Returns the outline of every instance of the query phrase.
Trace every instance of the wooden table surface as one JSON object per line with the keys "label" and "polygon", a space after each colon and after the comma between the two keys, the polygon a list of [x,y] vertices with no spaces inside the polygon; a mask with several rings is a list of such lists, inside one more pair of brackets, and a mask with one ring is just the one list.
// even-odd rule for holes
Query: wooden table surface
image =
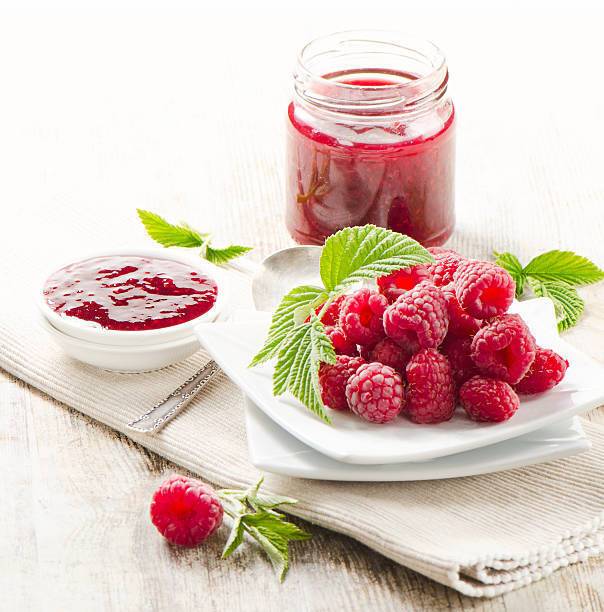
{"label": "wooden table surface", "polygon": [[[289,88],[288,74],[298,45],[317,34],[362,25],[411,29],[436,40],[448,51],[459,116],[458,227],[451,244],[470,255],[488,256],[492,249],[510,249],[525,259],[548,248],[571,248],[602,263],[604,177],[600,144],[604,139],[602,80],[598,75],[602,46],[596,17],[579,4],[571,16],[547,8],[547,28],[541,11],[513,3],[495,15],[469,2],[450,8],[443,2],[415,11],[377,1],[368,25],[365,4],[348,2],[345,12],[315,1],[306,3],[294,20],[285,6],[238,6],[201,12],[153,6],[142,12],[135,2],[93,11],[13,11],[0,15],[0,78],[5,92],[0,100],[0,199],[9,257],[19,251],[73,255],[75,243],[93,248],[146,243],[132,211],[138,205],[216,232],[223,240],[254,244],[257,257],[290,243],[282,221],[282,124]],[[173,549],[155,534],[146,514],[150,495],[160,479],[180,468],[0,371],[0,460],[2,464],[0,530],[0,608],[10,610],[336,610],[604,610],[604,560],[602,556],[560,571],[539,583],[492,600],[469,599],[398,565],[347,538],[307,524],[313,540],[293,547],[293,569],[283,586],[278,584],[267,560],[250,545],[228,561],[219,561],[224,535],[190,552]],[[604,334],[602,287],[586,290],[587,316],[568,339],[601,359]]]}

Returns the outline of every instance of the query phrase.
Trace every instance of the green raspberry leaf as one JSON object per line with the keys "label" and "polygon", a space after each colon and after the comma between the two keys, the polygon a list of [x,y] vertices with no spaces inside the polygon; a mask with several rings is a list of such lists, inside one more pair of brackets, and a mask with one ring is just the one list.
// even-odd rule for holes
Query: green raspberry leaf
{"label": "green raspberry leaf", "polygon": [[267,554],[281,581],[283,580],[289,568],[289,541],[295,541],[309,540],[312,536],[292,523],[287,522],[281,517],[271,513],[262,511],[257,513],[243,515],[242,520],[251,536],[260,544]]}
{"label": "green raspberry leaf", "polygon": [[389,274],[399,269],[434,261],[429,252],[416,241],[405,235],[383,228],[372,225],[344,228],[328,238],[323,249],[320,262],[320,274],[326,289],[332,292],[340,291],[345,287],[365,279],[372,279]]}
{"label": "green raspberry leaf", "polygon": [[233,519],[233,526],[222,555],[223,559],[231,555],[244,541],[244,537],[246,533],[257,541],[266,553],[282,582],[289,567],[289,542],[309,540],[312,536],[294,524],[286,521],[284,516],[274,510],[282,504],[296,504],[297,500],[268,493],[268,494],[258,492],[264,480],[263,476],[257,483],[246,490],[223,489],[216,492],[223,504],[224,512]]}
{"label": "green raspberry leaf", "polygon": [[159,215],[142,209],[137,209],[137,213],[149,236],[155,241],[165,247],[201,247],[209,234],[203,234],[191,228],[185,224],[177,225],[171,224]]}
{"label": "green raspberry leaf", "polygon": [[539,297],[547,297],[553,301],[558,322],[558,328],[561,333],[576,325],[580,317],[584,310],[585,305],[583,300],[578,294],[575,288],[563,282],[541,281],[535,278],[529,277],[528,282],[534,294]]}
{"label": "green raspberry leaf", "polygon": [[289,391],[310,410],[327,423],[331,422],[324,408],[319,387],[318,372],[321,363],[335,363],[336,357],[332,343],[325,333],[323,325],[316,316],[311,315],[311,321],[298,326],[287,336],[279,353],[273,376],[273,392],[275,396],[282,395],[285,391]]}
{"label": "green raspberry leaf", "polygon": [[509,272],[516,284],[516,298],[519,298],[523,294],[526,277],[520,262],[516,256],[508,252],[500,253],[494,251],[493,255],[495,258],[495,263]]}
{"label": "green raspberry leaf", "polygon": [[219,265],[225,264],[234,259],[243,255],[251,250],[251,247],[237,245],[233,245],[223,248],[213,248],[207,243],[204,252],[205,259],[214,264]]}
{"label": "green raspberry leaf", "polygon": [[234,522],[228,539],[221,556],[222,559],[226,559],[242,544],[244,539],[245,527],[240,517],[237,517]]}
{"label": "green raspberry leaf", "polygon": [[524,274],[540,281],[558,281],[574,286],[579,286],[594,283],[604,279],[604,271],[588,259],[569,251],[552,250],[538,256],[531,260],[523,270]]}
{"label": "green raspberry leaf", "polygon": [[312,309],[320,305],[327,299],[327,295],[322,288],[311,286],[301,286],[293,289],[282,298],[281,302],[273,315],[267,338],[263,347],[255,356],[250,363],[250,367],[256,366],[269,360],[278,354],[286,337],[299,323],[302,316],[301,308],[305,308],[309,311],[302,319],[306,318]]}

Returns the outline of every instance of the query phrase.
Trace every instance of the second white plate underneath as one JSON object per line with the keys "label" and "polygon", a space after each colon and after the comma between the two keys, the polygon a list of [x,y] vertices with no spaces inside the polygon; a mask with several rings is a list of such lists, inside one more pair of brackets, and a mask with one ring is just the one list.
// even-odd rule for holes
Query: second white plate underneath
{"label": "second white plate underneath", "polygon": [[309,447],[280,427],[250,400],[246,398],[246,422],[248,445],[251,462],[259,469],[267,472],[302,478],[341,481],[361,481],[374,482],[428,480],[452,478],[496,472],[554,460],[584,452],[591,446],[583,431],[579,417],[506,441],[478,449],[426,461],[379,465],[357,465],[340,462],[326,456]]}

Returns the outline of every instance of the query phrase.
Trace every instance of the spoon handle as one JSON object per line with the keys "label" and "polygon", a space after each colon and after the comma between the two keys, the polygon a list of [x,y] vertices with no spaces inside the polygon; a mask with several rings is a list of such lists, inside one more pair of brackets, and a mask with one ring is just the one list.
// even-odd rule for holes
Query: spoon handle
{"label": "spoon handle", "polygon": [[219,367],[215,361],[211,360],[176,389],[167,397],[159,402],[146,412],[128,424],[129,428],[142,433],[154,433],[158,431],[168,422],[182,410],[190,401],[209,381],[216,373],[220,371]]}

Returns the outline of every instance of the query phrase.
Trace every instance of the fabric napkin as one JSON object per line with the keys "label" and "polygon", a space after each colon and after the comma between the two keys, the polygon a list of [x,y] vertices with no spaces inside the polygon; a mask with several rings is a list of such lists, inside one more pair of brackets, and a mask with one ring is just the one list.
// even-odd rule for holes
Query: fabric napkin
{"label": "fabric napkin", "polygon": [[[267,475],[266,490],[300,499],[291,513],[356,539],[388,557],[469,596],[495,596],[548,576],[555,570],[599,554],[604,544],[604,427],[585,422],[584,427],[594,446],[589,452],[571,458],[502,473],[450,480],[395,483],[344,483],[304,480]],[[146,436],[127,430],[125,424],[173,390],[208,359],[202,350],[186,361],[156,372],[140,374],[117,374],[91,368],[66,357],[41,330],[34,306],[24,301],[21,308],[5,307],[0,315],[0,367],[68,405],[116,429],[155,452],[220,486],[244,486],[258,478],[258,471],[249,463],[245,436],[242,395],[224,375],[218,375],[184,412],[155,436]]]}

